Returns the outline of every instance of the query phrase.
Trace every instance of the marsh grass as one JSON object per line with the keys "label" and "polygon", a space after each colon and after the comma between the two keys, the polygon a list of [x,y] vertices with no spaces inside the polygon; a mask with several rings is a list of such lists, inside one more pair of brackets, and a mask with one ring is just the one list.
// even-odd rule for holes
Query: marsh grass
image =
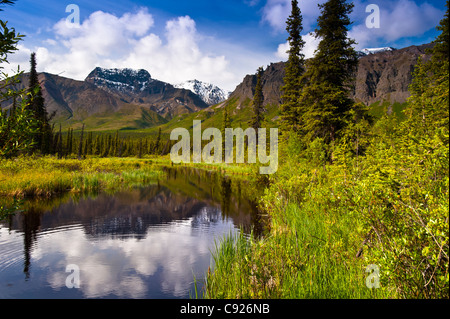
{"label": "marsh grass", "polygon": [[348,252],[353,250],[342,245],[346,235],[337,230],[332,232],[318,216],[302,214],[297,205],[289,204],[286,210],[286,219],[296,221],[296,228],[286,227],[271,231],[267,236],[260,238],[238,234],[226,236],[217,242],[213,251],[214,269],[206,274],[205,279],[206,284],[201,296],[202,298],[221,299],[237,298],[268,299],[355,299],[386,298],[389,294],[383,289],[370,289],[366,287],[365,280],[368,275],[365,271],[366,267],[362,261],[354,257],[349,257]]}
{"label": "marsh grass", "polygon": [[370,263],[365,257],[357,257],[365,232],[364,226],[359,205],[355,204],[356,200],[351,190],[355,182],[342,175],[342,170],[338,167],[311,168],[307,162],[295,167],[284,164],[276,176],[278,180],[271,180],[268,187],[259,202],[261,210],[270,216],[269,228],[265,236],[259,237],[240,235],[229,235],[217,243],[214,252],[214,267],[205,277],[206,285],[200,297],[214,299],[218,298],[295,299],[352,299],[395,298],[395,294],[385,284],[378,289],[371,289],[366,286],[366,268]]}
{"label": "marsh grass", "polygon": [[158,164],[149,159],[119,158],[90,158],[80,161],[76,159],[58,159],[54,157],[20,157],[13,160],[1,160],[0,165],[0,196],[15,197],[49,197],[67,192],[97,192],[105,189],[109,190],[145,184],[155,181],[164,174]]}

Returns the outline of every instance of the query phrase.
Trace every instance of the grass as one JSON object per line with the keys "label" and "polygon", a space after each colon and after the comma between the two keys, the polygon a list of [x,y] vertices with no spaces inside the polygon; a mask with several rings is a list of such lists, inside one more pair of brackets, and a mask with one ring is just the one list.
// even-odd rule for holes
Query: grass
{"label": "grass", "polygon": [[303,214],[295,204],[289,204],[284,212],[286,220],[295,221],[296,226],[287,227],[283,230],[273,230],[265,237],[256,239],[252,236],[247,237],[242,234],[233,236],[229,235],[216,243],[216,248],[213,253],[215,266],[213,272],[209,272],[205,277],[206,285],[202,297],[216,299],[250,298],[263,299],[271,298],[282,299],[356,299],[385,298],[390,295],[384,290],[376,289],[368,289],[365,284],[365,279],[368,275],[365,271],[367,265],[353,256],[348,257],[349,247],[345,247],[345,230],[352,231],[346,226],[340,226],[338,230],[331,230],[319,216]]}
{"label": "grass", "polygon": [[288,165],[282,166],[271,184],[260,201],[260,206],[270,217],[270,226],[265,236],[257,238],[243,235],[230,235],[217,242],[213,252],[214,267],[204,278],[206,284],[201,294],[201,298],[222,299],[236,298],[277,299],[354,299],[395,298],[395,293],[385,285],[378,289],[369,289],[366,284],[368,260],[363,257],[356,257],[365,234],[360,212],[350,204],[353,199],[348,190],[353,183],[342,176],[342,170],[337,167],[329,167],[311,170],[307,163],[298,163],[295,168]]}
{"label": "grass", "polygon": [[68,192],[97,192],[103,190],[111,190],[136,185],[149,183],[155,180],[163,174],[160,165],[167,161],[162,159],[160,160],[127,158],[88,158],[84,160],[70,159],[59,159],[50,156],[46,157],[21,157],[11,160],[0,160],[0,196],[15,197],[49,197]]}

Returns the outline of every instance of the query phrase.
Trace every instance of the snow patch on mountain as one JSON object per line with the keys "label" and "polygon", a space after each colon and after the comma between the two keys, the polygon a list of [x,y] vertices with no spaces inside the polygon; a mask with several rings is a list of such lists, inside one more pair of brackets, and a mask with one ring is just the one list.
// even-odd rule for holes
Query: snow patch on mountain
{"label": "snow patch on mountain", "polygon": [[142,91],[153,81],[149,72],[143,69],[135,70],[127,68],[121,69],[114,68],[112,69],[108,69],[97,67],[88,75],[87,79],[98,87],[106,88],[123,92],[139,90]]}
{"label": "snow patch on mountain", "polygon": [[368,48],[362,49],[359,53],[364,56],[365,55],[375,54],[377,53],[389,51],[393,51],[397,49],[390,47],[381,47],[379,48]]}
{"label": "snow patch on mountain", "polygon": [[184,82],[173,85],[177,88],[190,90],[199,96],[206,104],[211,105],[217,104],[222,102],[226,100],[229,96],[231,92],[226,92],[218,87],[212,84],[206,83],[196,80],[191,80]]}

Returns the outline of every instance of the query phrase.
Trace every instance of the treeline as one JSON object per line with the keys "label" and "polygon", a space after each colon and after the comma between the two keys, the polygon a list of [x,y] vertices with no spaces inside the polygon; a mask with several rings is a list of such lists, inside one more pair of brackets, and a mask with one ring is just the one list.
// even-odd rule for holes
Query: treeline
{"label": "treeline", "polygon": [[[15,85],[19,83],[23,72],[10,76],[4,73],[0,81],[0,104],[12,104],[9,109],[0,109],[0,158],[13,158],[21,154],[55,155],[59,158],[75,156],[81,159],[89,155],[104,157],[125,157],[132,156],[141,157],[147,155],[165,155],[169,153],[174,142],[167,137],[162,136],[160,128],[157,137],[132,138],[120,136],[119,131],[112,134],[85,132],[84,125],[80,133],[70,128],[67,132],[62,132],[61,125],[57,131],[54,124],[50,124],[56,113],[48,114],[38,77],[36,69],[36,54],[32,53],[30,59],[30,74],[27,88],[20,90],[15,90]],[[17,50],[16,46],[23,37],[12,28],[10,30],[2,20],[2,40],[0,50],[1,62],[7,62],[7,56]]]}
{"label": "treeline", "polygon": [[86,156],[113,157],[127,157],[131,156],[140,158],[147,155],[165,155],[169,153],[174,142],[167,137],[162,136],[160,129],[156,137],[127,137],[121,136],[119,131],[112,133],[104,133],[84,132],[84,127],[81,132],[74,132],[72,128],[63,134],[60,130],[55,136],[53,147],[55,154],[60,158],[64,157],[77,156],[79,159],[86,158]]}

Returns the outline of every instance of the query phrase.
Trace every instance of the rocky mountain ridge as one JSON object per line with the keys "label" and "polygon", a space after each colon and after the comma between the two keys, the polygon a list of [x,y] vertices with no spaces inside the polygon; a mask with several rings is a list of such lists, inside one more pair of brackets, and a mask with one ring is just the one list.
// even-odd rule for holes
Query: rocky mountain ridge
{"label": "rocky mountain ridge", "polygon": [[[368,105],[378,101],[386,101],[390,103],[404,103],[410,95],[408,88],[412,80],[414,68],[417,61],[420,56],[426,59],[430,57],[426,50],[432,47],[432,44],[424,44],[419,46],[411,46],[402,49],[382,48],[367,50],[368,54],[360,55],[358,68],[355,76],[354,89],[351,95],[352,98]],[[282,95],[281,90],[283,83],[285,62],[271,63],[263,72],[262,80],[264,100],[264,105],[273,104],[280,104]],[[238,99],[240,105],[248,98],[253,98],[257,78],[255,73],[245,77],[242,83],[237,86],[230,96],[230,98]]]}
{"label": "rocky mountain ridge", "polygon": [[199,96],[206,104],[211,105],[217,104],[222,102],[226,100],[229,96],[231,92],[226,92],[220,88],[212,84],[203,82],[198,80],[190,80],[174,85],[177,88],[181,88],[185,89],[190,90]]}

